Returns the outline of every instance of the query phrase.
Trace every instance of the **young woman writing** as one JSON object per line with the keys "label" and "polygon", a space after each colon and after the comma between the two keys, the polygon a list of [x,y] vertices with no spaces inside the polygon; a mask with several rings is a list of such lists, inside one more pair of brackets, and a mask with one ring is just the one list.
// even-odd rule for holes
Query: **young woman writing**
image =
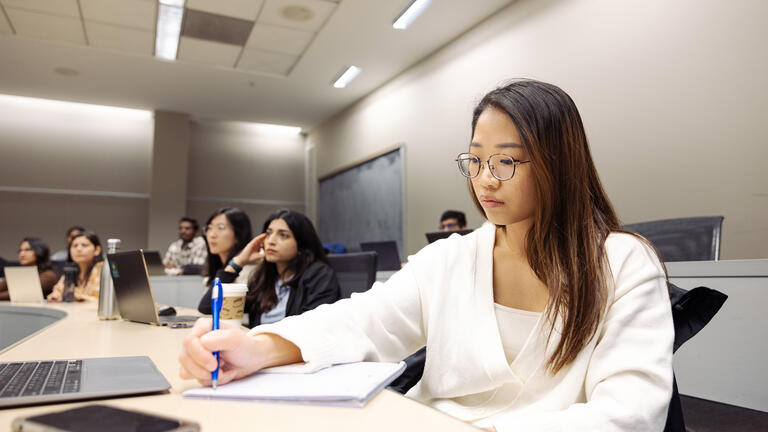
{"label": "young woman writing", "polygon": [[322,366],[351,361],[398,361],[426,344],[428,353],[421,381],[406,395],[480,427],[502,431],[536,430],[557,431],[662,431],[672,390],[672,348],[674,333],[664,269],[652,248],[640,237],[620,232],[618,219],[602,187],[591,158],[581,118],[572,99],[557,86],[530,80],[512,82],[487,94],[473,112],[471,144],[456,160],[461,174],[468,178],[471,196],[488,222],[472,233],[435,242],[409,258],[405,268],[367,292],[274,324],[255,327],[248,335],[228,329],[211,332],[210,320],[201,320],[186,339],[180,356],[181,376],[208,384],[216,363],[211,351],[222,350],[221,384],[269,366],[304,361]]}

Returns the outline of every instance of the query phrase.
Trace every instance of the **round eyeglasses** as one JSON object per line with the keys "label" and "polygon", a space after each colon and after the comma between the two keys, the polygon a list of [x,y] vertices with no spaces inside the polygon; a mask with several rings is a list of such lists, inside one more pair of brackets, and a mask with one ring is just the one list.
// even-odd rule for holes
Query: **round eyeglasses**
{"label": "round eyeglasses", "polygon": [[[531,162],[529,161],[518,161],[510,156],[503,154],[493,154],[485,161],[493,177],[501,181],[505,181],[511,179],[514,175],[517,164],[518,165]],[[470,153],[462,153],[457,156],[456,160],[460,173],[467,178],[474,178],[478,176],[484,163],[477,155]]]}

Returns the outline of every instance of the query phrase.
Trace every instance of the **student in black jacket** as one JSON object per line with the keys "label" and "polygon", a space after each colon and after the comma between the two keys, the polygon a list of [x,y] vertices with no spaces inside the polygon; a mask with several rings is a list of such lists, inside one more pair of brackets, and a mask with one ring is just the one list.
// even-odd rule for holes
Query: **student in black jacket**
{"label": "student in black jacket", "polygon": [[[310,220],[300,213],[289,210],[279,210],[268,217],[263,226],[263,233],[249,242],[238,255],[233,258],[222,272],[217,273],[223,283],[233,282],[242,266],[261,263],[249,280],[245,309],[249,315],[249,327],[278,321],[287,316],[297,315],[326,303],[332,303],[340,298],[340,288],[335,274],[328,262],[317,234]],[[201,301],[198,309],[204,313],[210,313],[210,290]]]}

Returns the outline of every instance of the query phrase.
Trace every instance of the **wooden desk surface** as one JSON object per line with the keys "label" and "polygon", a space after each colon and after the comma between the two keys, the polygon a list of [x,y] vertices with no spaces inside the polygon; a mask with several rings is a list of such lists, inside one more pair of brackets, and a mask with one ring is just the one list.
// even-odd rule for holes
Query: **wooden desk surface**
{"label": "wooden desk surface", "polygon": [[[181,380],[178,375],[179,368],[177,359],[182,340],[190,329],[173,329],[123,321],[99,321],[96,314],[96,303],[48,305],[44,306],[65,311],[68,316],[28,339],[0,354],[0,361],[41,360],[51,359],[146,355],[150,357],[172,386],[169,394],[101,400],[103,404],[196,421],[203,431],[230,431],[258,429],[269,431],[379,431],[408,430],[471,431],[477,429],[431,408],[387,390],[381,392],[363,408],[343,408],[248,402],[192,400],[182,398],[181,392],[198,386],[197,382]],[[0,410],[0,431],[8,431],[13,418],[60,410],[84,403],[73,403]],[[189,310],[178,308],[179,313],[189,314]]]}

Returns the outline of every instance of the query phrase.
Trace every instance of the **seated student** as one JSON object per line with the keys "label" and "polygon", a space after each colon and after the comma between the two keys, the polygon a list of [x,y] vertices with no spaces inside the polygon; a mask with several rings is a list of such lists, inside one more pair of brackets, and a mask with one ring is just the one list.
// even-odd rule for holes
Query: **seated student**
{"label": "seated student", "polygon": [[[75,301],[90,301],[97,300],[99,295],[100,280],[103,263],[101,260],[101,254],[102,250],[98,236],[94,232],[85,231],[75,236],[70,244],[68,261],[72,261],[77,265],[79,269],[75,291]],[[58,282],[54,287],[51,293],[47,296],[47,300],[51,302],[60,302],[62,299],[62,294],[65,282],[65,276],[61,276]]]}
{"label": "seated student", "polygon": [[163,262],[167,273],[174,275],[185,274],[199,274],[202,267],[205,263],[207,256],[206,241],[201,237],[197,236],[199,225],[196,219],[188,217],[183,217],[179,220],[178,229],[178,235],[179,239],[171,243],[164,257]]}
{"label": "seated student", "polygon": [[[44,296],[50,294],[57,279],[57,275],[53,270],[49,258],[49,246],[39,238],[31,237],[25,237],[19,245],[18,258],[21,266],[36,266],[38,271]],[[0,300],[9,300],[9,292],[7,286],[7,281],[0,279]]]}
{"label": "seated student", "polygon": [[[247,214],[238,208],[220,208],[210,216],[204,228],[204,233],[208,250],[206,261],[203,272],[204,284],[209,288],[202,299],[208,298],[208,308],[210,308],[210,289],[215,277],[238,283],[247,283],[249,277],[256,267],[255,265],[245,265],[239,273],[232,278],[228,278],[224,275],[225,269],[232,259],[239,254],[252,238],[251,221]],[[201,299],[201,305],[205,302]]]}
{"label": "seated student", "polygon": [[464,229],[466,229],[466,218],[464,213],[460,211],[452,210],[447,210],[442,214],[439,227],[440,231],[454,231]]}
{"label": "seated student", "polygon": [[60,262],[67,261],[69,256],[69,246],[75,236],[80,234],[86,231],[82,226],[74,226],[67,229],[66,240],[67,249],[60,250],[52,254],[51,259],[53,261],[58,261]]}
{"label": "seated student", "polygon": [[524,79],[489,92],[473,111],[471,145],[457,159],[459,172],[468,178],[472,198],[488,222],[470,234],[430,244],[409,259],[409,263],[386,282],[352,297],[276,323],[256,327],[247,334],[228,328],[211,332],[211,319],[200,319],[182,344],[180,377],[208,385],[216,362],[211,352],[219,350],[223,367],[218,376],[220,385],[266,367],[304,361],[319,367],[351,361],[399,361],[426,344],[427,357],[422,378],[406,395],[477,426],[498,431],[662,431],[672,393],[672,352],[674,332],[664,268],[651,246],[639,236],[621,232],[619,222],[594,168],[581,118],[572,99],[555,85]]}
{"label": "seated student", "polygon": [[[241,266],[245,265],[260,264],[258,268],[249,281],[245,309],[249,315],[249,327],[278,321],[287,316],[297,315],[323,304],[336,302],[340,296],[340,288],[335,273],[328,262],[317,234],[310,220],[302,214],[291,210],[279,210],[267,218],[263,226],[263,233],[252,240],[230,263],[220,277],[224,283],[231,281]],[[210,313],[210,290],[199,304],[199,310],[204,313]]]}

